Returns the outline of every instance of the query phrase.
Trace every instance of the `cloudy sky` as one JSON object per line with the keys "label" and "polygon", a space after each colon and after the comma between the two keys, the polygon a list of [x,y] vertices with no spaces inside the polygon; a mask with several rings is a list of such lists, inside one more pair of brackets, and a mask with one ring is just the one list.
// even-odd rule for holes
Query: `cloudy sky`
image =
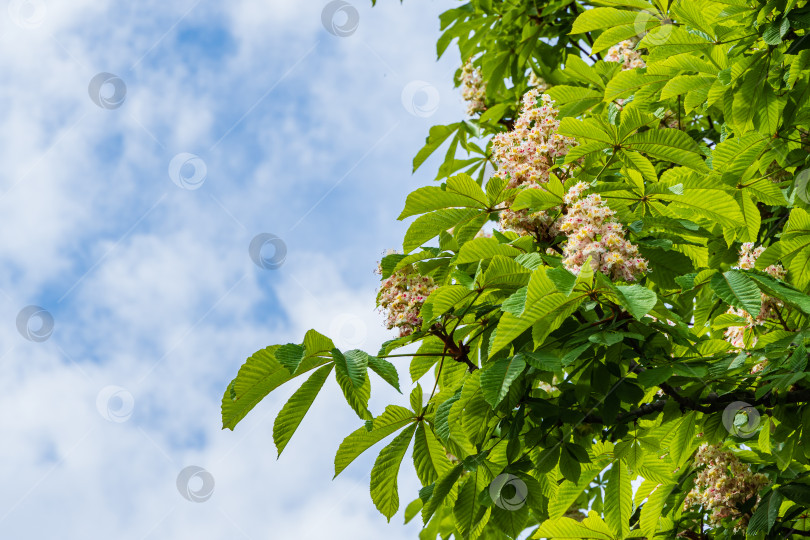
{"label": "cloudy sky", "polygon": [[[271,343],[299,342],[309,327],[332,336],[339,346],[374,351],[388,335],[374,309],[375,263],[386,249],[398,247],[406,225],[395,221],[407,192],[431,181],[435,160],[414,176],[409,165],[431,125],[459,120],[464,108],[451,80],[459,61],[455,53],[436,62],[437,15],[456,2],[382,0],[374,10],[363,0],[325,10],[328,2],[178,0],[121,3],[107,0],[11,0],[0,13],[0,139],[0,321],[0,538],[128,539],[273,538],[414,539],[420,525],[403,526],[401,511],[388,526],[368,496],[368,476],[375,454],[364,456],[333,482],[333,457],[341,439],[361,424],[333,387],[320,398],[279,461],[272,440],[272,419],[295,387],[284,387],[262,403],[234,432],[220,430],[219,404],[224,389],[248,355]],[[214,486],[209,500],[191,503],[177,489],[178,474],[204,470],[189,481],[192,491]],[[377,383],[371,410],[408,400]],[[263,233],[279,238],[253,257],[271,268],[261,268],[250,257],[251,240]],[[407,468],[401,476],[402,507],[415,496],[417,484]],[[399,371],[408,387],[406,364]]]}

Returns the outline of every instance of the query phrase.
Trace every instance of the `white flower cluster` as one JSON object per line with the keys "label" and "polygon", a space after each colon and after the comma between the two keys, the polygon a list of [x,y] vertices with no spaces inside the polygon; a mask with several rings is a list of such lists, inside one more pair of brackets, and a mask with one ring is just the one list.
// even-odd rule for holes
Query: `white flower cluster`
{"label": "white flower cluster", "polygon": [[615,218],[615,212],[608,207],[599,194],[592,194],[582,199],[583,192],[589,187],[585,183],[579,182],[569,190],[565,197],[567,208],[566,214],[557,224],[557,228],[569,237],[563,251],[563,265],[576,275],[590,256],[594,268],[613,279],[628,281],[634,281],[642,274],[648,270],[648,262],[640,256],[637,246],[625,239],[623,226]]}
{"label": "white flower cluster", "polygon": [[646,67],[645,62],[641,59],[641,55],[635,50],[636,43],[631,40],[625,40],[609,49],[604,61],[622,63],[622,70],[627,70]]}
{"label": "white flower cluster", "polygon": [[760,473],[754,474],[749,465],[743,463],[731,452],[722,450],[719,446],[703,444],[697,451],[694,462],[694,466],[701,469],[696,478],[694,487],[687,496],[684,503],[684,511],[694,506],[699,506],[710,513],[709,524],[714,527],[721,526],[724,520],[729,519],[733,520],[735,530],[741,530],[746,528],[750,514],[742,515],[737,508],[754,496],[759,500],[758,492],[770,483],[766,475]]}
{"label": "white flower cluster", "polygon": [[[573,139],[558,134],[559,122],[557,118],[559,112],[554,106],[554,102],[547,94],[543,94],[540,89],[535,88],[524,94],[521,112],[515,124],[514,130],[496,135],[493,139],[492,148],[494,159],[499,167],[497,175],[508,180],[508,188],[536,188],[549,181],[551,169],[554,165],[557,158],[565,156],[576,143]],[[501,212],[501,227],[525,235],[531,234],[540,236],[552,226],[554,220],[545,211],[530,213],[526,210],[514,211],[508,209]]]}
{"label": "white flower cluster", "polygon": [[[401,337],[409,335],[422,326],[420,312],[425,300],[437,286],[432,278],[428,276],[421,276],[414,266],[406,266],[382,281],[377,297],[377,306],[386,312],[386,325],[388,329],[398,328]],[[379,266],[376,272],[381,273]]]}
{"label": "white flower cluster", "polygon": [[481,70],[473,65],[471,58],[462,67],[461,79],[462,97],[468,104],[467,114],[471,116],[486,109],[485,101],[486,97],[486,84],[483,80]]}

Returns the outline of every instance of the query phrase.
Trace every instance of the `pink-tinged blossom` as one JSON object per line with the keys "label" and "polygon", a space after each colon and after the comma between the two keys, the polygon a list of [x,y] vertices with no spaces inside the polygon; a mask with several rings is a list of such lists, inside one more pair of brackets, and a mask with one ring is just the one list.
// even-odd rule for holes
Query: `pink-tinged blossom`
{"label": "pink-tinged blossom", "polygon": [[641,58],[640,54],[635,49],[636,43],[631,40],[625,40],[609,49],[605,57],[605,61],[610,62],[614,62],[622,64],[622,70],[627,70],[646,67],[645,63]]}
{"label": "pink-tinged blossom", "polygon": [[[524,94],[521,112],[512,131],[496,135],[492,142],[493,157],[498,166],[497,175],[507,180],[507,187],[531,189],[538,188],[549,181],[551,170],[557,159],[565,156],[576,143],[573,139],[558,134],[559,122],[557,118],[559,112],[554,106],[554,101],[537,87]],[[541,236],[545,234],[553,224],[554,219],[546,212],[513,211],[508,208],[501,212],[501,228],[508,230],[513,230],[519,234]]]}
{"label": "pink-tinged blossom", "polygon": [[623,226],[615,218],[615,212],[608,207],[599,194],[592,194],[582,198],[588,184],[580,182],[570,188],[564,198],[567,208],[566,214],[556,223],[556,228],[569,237],[563,249],[563,265],[577,275],[590,256],[593,268],[615,280],[636,281],[643,273],[648,271],[648,262],[640,256],[637,246],[626,240]]}
{"label": "pink-tinged blossom", "polygon": [[[409,335],[421,327],[422,321],[420,314],[421,309],[426,299],[437,286],[431,277],[420,275],[413,265],[398,270],[382,281],[377,297],[377,305],[386,315],[385,324],[388,329],[398,328],[401,337]],[[381,273],[379,266],[376,272]]]}
{"label": "pink-tinged blossom", "polygon": [[471,58],[462,66],[461,81],[462,98],[468,103],[467,115],[471,116],[475,114],[486,110],[485,99],[486,101],[486,84],[483,80],[481,70],[473,66]]}
{"label": "pink-tinged blossom", "polygon": [[[726,340],[736,348],[741,349],[745,348],[745,331],[769,322],[778,322],[778,310],[783,306],[783,302],[762,293],[761,298],[762,305],[758,316],[754,318],[744,310],[730,307],[727,313],[743,318],[748,322],[742,326],[734,326],[727,328],[724,335]],[[763,246],[755,247],[752,242],[742,243],[737,268],[746,270],[755,268],[756,261],[765,250]],[[779,264],[767,266],[765,272],[777,279],[784,279],[787,271]],[[756,345],[757,339],[754,335],[751,346]]]}
{"label": "pink-tinged blossom", "polygon": [[715,527],[723,526],[723,520],[730,519],[734,521],[734,529],[739,531],[746,528],[750,514],[743,515],[737,508],[753,497],[759,502],[758,493],[770,483],[766,475],[759,473],[754,474],[748,464],[744,464],[731,452],[722,450],[719,446],[703,444],[697,451],[694,462],[694,467],[700,469],[695,479],[695,485],[686,498],[683,507],[684,511],[697,506],[709,513],[709,525]]}

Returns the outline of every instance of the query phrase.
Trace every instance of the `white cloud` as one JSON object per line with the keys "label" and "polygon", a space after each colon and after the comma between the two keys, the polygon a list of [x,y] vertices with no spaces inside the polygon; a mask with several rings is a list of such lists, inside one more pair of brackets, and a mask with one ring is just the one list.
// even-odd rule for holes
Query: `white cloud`
{"label": "white cloud", "polygon": [[[414,538],[419,524],[402,527],[400,513],[389,526],[370,504],[367,475],[375,458],[372,450],[332,482],[332,457],[343,437],[361,425],[332,381],[278,462],[272,442],[272,419],[295,387],[274,391],[234,432],[219,429],[219,401],[227,384],[247,355],[271,343],[299,342],[307,329],[316,328],[347,348],[362,346],[373,353],[389,335],[374,309],[374,264],[383,249],[396,243],[404,225],[392,222],[406,193],[429,178],[410,175],[410,161],[432,123],[456,121],[461,108],[449,83],[453,60],[435,64],[436,14],[453,3],[359,6],[359,30],[347,39],[330,36],[321,26],[319,4],[233,2],[226,7],[196,6],[190,1],[177,8],[155,2],[126,7],[107,2],[48,3],[43,25],[26,31],[3,14],[0,65],[10,83],[0,86],[6,109],[0,113],[0,190],[5,233],[0,238],[0,371],[0,427],[9,443],[0,447],[5,488],[0,493],[0,537],[63,538],[295,538]],[[221,57],[195,57],[175,38],[185,28],[227,28],[235,44]],[[442,106],[428,120],[407,114],[400,102],[401,89],[412,79],[429,80],[439,87]],[[178,152],[195,152],[207,162],[209,174],[200,190],[182,191],[167,176],[168,161]],[[217,481],[213,498],[202,505],[185,501],[174,486],[178,471],[191,463],[207,468]],[[127,82],[127,99],[120,109],[102,110],[88,99],[87,83],[99,70],[118,74]],[[255,233],[278,233],[288,245],[287,260],[279,270],[260,270],[248,258],[247,247]],[[27,342],[14,327],[18,311],[28,304],[44,305],[57,321],[52,338],[44,343]],[[98,392],[112,384],[124,388],[134,399],[132,417],[121,423],[106,421],[97,408]],[[373,411],[390,402],[407,403],[408,367],[402,361],[403,397],[375,377]],[[406,463],[401,479],[402,508],[414,497],[418,486]],[[282,75],[316,43],[315,49],[281,81]],[[364,157],[392,125],[397,127]]]}

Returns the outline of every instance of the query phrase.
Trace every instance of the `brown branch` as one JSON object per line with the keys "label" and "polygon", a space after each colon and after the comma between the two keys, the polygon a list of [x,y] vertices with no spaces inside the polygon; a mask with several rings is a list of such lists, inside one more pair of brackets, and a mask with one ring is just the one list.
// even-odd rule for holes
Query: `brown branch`
{"label": "brown branch", "polygon": [[[768,393],[757,399],[754,393],[749,391],[727,394],[720,396],[712,394],[701,400],[695,400],[681,395],[669,387],[670,391],[664,390],[668,397],[679,404],[682,410],[692,410],[707,413],[723,411],[729,405],[736,402],[744,402],[753,407],[777,403],[784,404],[800,404],[810,402],[810,389],[802,389],[790,391],[782,395]],[[670,399],[661,399],[642,405],[636,409],[618,415],[613,425],[624,424],[645,416],[658,413],[663,411]],[[589,414],[584,420],[585,423],[598,424],[606,424],[602,418]],[[664,383],[659,387],[669,386]]]}
{"label": "brown branch", "polygon": [[471,362],[468,355],[470,351],[469,345],[463,343],[457,344],[452,336],[448,335],[442,328],[434,328],[429,333],[437,337],[443,342],[450,357],[456,361],[466,364],[470,373],[478,369],[478,366]]}

